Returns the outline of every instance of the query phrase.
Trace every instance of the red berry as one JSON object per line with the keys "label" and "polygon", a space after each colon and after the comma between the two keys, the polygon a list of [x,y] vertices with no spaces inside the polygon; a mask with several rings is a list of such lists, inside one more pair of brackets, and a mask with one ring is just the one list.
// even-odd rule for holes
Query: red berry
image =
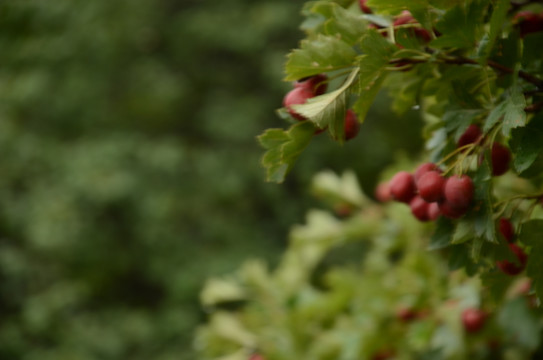
{"label": "red berry", "polygon": [[436,202],[432,202],[434,203],[430,203],[427,210],[428,212],[427,217],[428,215],[429,220],[434,221],[438,219],[441,214],[438,203]]}
{"label": "red berry", "polygon": [[258,354],[254,354],[248,359],[251,360],[265,360],[265,359],[262,355]]}
{"label": "red berry", "polygon": [[427,202],[419,196],[417,195],[410,201],[409,205],[411,209],[412,214],[420,221],[425,222],[429,220],[428,213],[428,209],[429,203]]}
{"label": "red berry", "polygon": [[468,208],[469,207],[455,207],[445,200],[445,201],[438,203],[438,207],[442,215],[448,218],[453,219],[457,219],[461,217],[467,212]]}
{"label": "red berry", "polygon": [[486,317],[486,313],[479,309],[472,308],[468,308],[462,312],[461,318],[465,330],[469,333],[475,333],[482,329],[485,323]]}
{"label": "red berry", "polygon": [[417,318],[418,317],[418,313],[412,309],[407,307],[402,307],[397,310],[396,313],[397,318],[403,322],[408,322]]}
{"label": "red berry", "polygon": [[346,113],[344,125],[345,136],[345,140],[349,140],[353,138],[358,134],[360,127],[357,117],[357,116],[354,111],[349,109]]}
{"label": "red berry", "polygon": [[381,350],[376,353],[372,356],[372,360],[386,360],[394,357],[395,356],[395,352],[392,350],[386,349],[388,350]]}
{"label": "red berry", "polygon": [[320,74],[313,76],[309,77],[299,80],[294,84],[295,88],[302,87],[306,89],[311,91],[315,96],[321,95],[325,93],[327,89],[327,76],[324,74]]}
{"label": "red berry", "polygon": [[416,183],[420,195],[426,202],[436,202],[442,200],[444,195],[443,194],[444,187],[446,180],[439,172],[435,171],[429,171],[422,175]]}
{"label": "red berry", "polygon": [[511,262],[506,260],[501,261],[497,261],[496,264],[501,271],[508,275],[512,275],[512,276],[516,275],[520,273],[524,270],[527,260],[527,254],[517,245],[513,243],[509,243],[509,247],[516,257],[518,261],[518,263]]}
{"label": "red berry", "polygon": [[511,158],[510,152],[508,148],[499,143],[495,142],[492,147],[491,151],[492,169],[492,176],[499,176],[503,174],[508,171]]}
{"label": "red berry", "polygon": [[543,31],[543,14],[536,14],[530,11],[522,11],[517,13],[513,19],[513,22],[516,23],[519,28],[520,32],[520,36],[523,37],[529,34],[538,32]]}
{"label": "red berry", "polygon": [[418,183],[419,179],[426,173],[429,171],[436,171],[440,173],[441,173],[441,171],[437,166],[436,164],[429,162],[422,164],[418,166],[414,173],[414,177],[415,183]]}
{"label": "red berry", "polygon": [[362,11],[363,12],[367,14],[371,14],[372,12],[372,10],[366,5],[367,1],[368,0],[359,0],[359,4]]}
{"label": "red berry", "polygon": [[401,202],[408,203],[412,200],[416,193],[416,189],[413,176],[409,173],[405,171],[400,171],[393,177],[389,183],[390,185],[390,191],[394,199]]}
{"label": "red berry", "polygon": [[[409,11],[405,10],[401,14],[397,16],[393,23],[394,26],[409,24],[417,24],[418,22],[411,14]],[[415,35],[420,38],[426,42],[430,41],[431,39],[430,33],[424,28],[417,27],[412,29]]]}
{"label": "red berry", "polygon": [[457,147],[461,147],[470,144],[474,143],[479,140],[479,139],[482,135],[482,132],[480,128],[476,125],[471,124],[460,137],[457,143]]}
{"label": "red berry", "polygon": [[390,187],[388,182],[381,182],[376,188],[375,193],[375,197],[378,201],[383,202],[387,202],[391,200],[392,198],[390,191]]}
{"label": "red berry", "polygon": [[444,196],[447,203],[452,207],[459,209],[467,209],[473,199],[474,189],[473,183],[470,177],[466,175],[459,176],[453,176],[447,179],[444,186]]}
{"label": "red berry", "polygon": [[514,229],[512,224],[508,219],[504,218],[500,218],[499,223],[499,230],[500,232],[509,243],[513,242],[514,234]]}
{"label": "red berry", "polygon": [[305,117],[295,112],[291,107],[293,105],[304,104],[308,99],[314,97],[314,93],[304,87],[296,87],[287,93],[283,100],[283,105],[287,108],[289,113],[296,119],[302,121],[307,119]]}

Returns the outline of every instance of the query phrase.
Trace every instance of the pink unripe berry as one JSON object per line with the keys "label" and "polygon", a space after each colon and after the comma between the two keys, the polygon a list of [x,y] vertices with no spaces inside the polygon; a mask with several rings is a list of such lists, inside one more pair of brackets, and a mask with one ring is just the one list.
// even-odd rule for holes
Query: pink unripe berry
{"label": "pink unripe berry", "polygon": [[439,172],[435,171],[429,171],[422,175],[416,184],[420,195],[425,201],[430,202],[436,202],[442,200],[444,195],[443,194],[444,187],[446,180]]}
{"label": "pink unripe berry", "polygon": [[516,257],[518,261],[518,263],[511,262],[506,260],[501,261],[497,261],[496,264],[501,271],[508,275],[514,276],[522,272],[526,265],[528,257],[524,250],[514,243],[509,243],[509,247]]}
{"label": "pink unripe berry", "polygon": [[413,198],[409,204],[412,214],[420,221],[424,222],[429,221],[428,212],[428,206],[431,205],[419,196],[418,195],[414,197]]}
{"label": "pink unripe berry", "polygon": [[416,193],[416,189],[413,177],[411,174],[405,171],[400,171],[389,181],[390,187],[390,191],[394,199],[401,202],[409,203]]}
{"label": "pink unripe berry", "polygon": [[314,97],[314,93],[304,87],[296,87],[287,93],[283,100],[283,104],[287,109],[290,114],[296,119],[302,121],[307,119],[300,114],[296,113],[291,106],[294,105],[304,104],[308,99]]}
{"label": "pink unripe berry", "polygon": [[503,174],[508,171],[511,158],[510,152],[508,148],[499,143],[495,142],[492,147],[491,151],[492,171],[492,176],[499,176]]}
{"label": "pink unripe berry", "polygon": [[390,191],[390,187],[388,182],[382,182],[376,187],[375,194],[376,199],[381,202],[387,202],[391,200],[392,198]]}
{"label": "pink unripe berry", "polygon": [[471,333],[475,333],[479,331],[483,328],[486,320],[486,316],[487,316],[485,312],[479,309],[473,308],[468,308],[462,312],[461,317],[462,323],[466,332]]}
{"label": "pink unripe berry", "polygon": [[506,240],[510,243],[514,241],[514,229],[512,223],[506,218],[500,218],[499,223],[499,230]]}
{"label": "pink unripe berry", "polygon": [[360,127],[360,125],[358,121],[356,113],[353,110],[349,109],[346,113],[345,117],[344,128],[345,136],[345,140],[349,140],[353,138],[358,134]]}
{"label": "pink unripe berry", "polygon": [[482,131],[477,125],[471,124],[460,137],[457,143],[457,147],[461,147],[470,144],[474,143],[479,140],[479,139],[482,135]]}
{"label": "pink unripe berry", "polygon": [[473,182],[470,177],[466,175],[459,176],[453,176],[447,179],[444,186],[444,196],[447,203],[451,206],[455,208],[462,209],[466,209],[470,204],[473,198],[474,190]]}

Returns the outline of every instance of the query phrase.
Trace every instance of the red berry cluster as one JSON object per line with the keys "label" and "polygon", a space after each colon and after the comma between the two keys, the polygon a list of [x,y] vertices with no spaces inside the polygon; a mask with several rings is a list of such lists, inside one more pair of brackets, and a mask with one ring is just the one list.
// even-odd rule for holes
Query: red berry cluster
{"label": "red berry cluster", "polygon": [[[283,99],[283,105],[294,119],[301,121],[307,120],[304,116],[296,112],[292,107],[292,105],[296,105],[305,104],[308,99],[324,94],[327,89],[327,76],[324,74],[319,74],[314,76],[302,79],[295,82],[292,90],[287,93]],[[353,138],[358,134],[360,126],[356,115],[353,110],[350,109],[346,111],[344,123],[344,136],[345,140],[349,140]],[[314,132],[318,134],[324,131],[326,129],[318,129]]]}
{"label": "red berry cluster", "polygon": [[376,193],[377,199],[381,201],[387,201],[391,199],[409,204],[413,214],[418,220],[423,221],[435,220],[441,215],[446,217],[455,219],[460,217],[467,212],[472,201],[474,192],[474,187],[471,179],[468,175],[454,176],[446,178],[442,175],[442,171],[433,163],[424,163],[417,168],[414,174],[404,171],[400,171],[392,178],[388,184],[384,183],[378,186]]}
{"label": "red berry cluster", "polygon": [[526,266],[528,256],[520,246],[515,243],[515,233],[514,228],[512,224],[509,219],[505,218],[500,218],[499,223],[499,231],[507,241],[510,249],[517,259],[518,263],[513,262],[505,260],[499,261],[496,262],[497,267],[505,274],[513,276],[517,275],[523,271]]}

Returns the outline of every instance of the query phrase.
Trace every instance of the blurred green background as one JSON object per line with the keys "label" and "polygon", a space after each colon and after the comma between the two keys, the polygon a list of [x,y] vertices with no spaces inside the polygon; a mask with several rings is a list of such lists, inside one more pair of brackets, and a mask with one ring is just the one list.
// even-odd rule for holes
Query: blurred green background
{"label": "blurred green background", "polygon": [[267,128],[287,126],[274,114],[290,84],[281,81],[285,55],[304,35],[298,29],[302,0],[228,0],[220,2],[199,0],[19,0],[0,3],[0,359],[21,360],[194,359],[191,347],[194,327],[206,318],[198,303],[198,293],[206,277],[231,271],[245,258],[257,256],[277,262],[289,225],[303,221],[303,214],[313,203],[307,189],[311,177],[317,170],[355,168],[365,189],[370,192],[382,167],[393,159],[390,148],[417,151],[420,121],[414,118],[389,126],[395,119],[387,109],[386,98],[381,96],[357,139],[340,148],[325,133],[314,140],[284,185],[266,183],[259,162],[262,152],[254,138]]}

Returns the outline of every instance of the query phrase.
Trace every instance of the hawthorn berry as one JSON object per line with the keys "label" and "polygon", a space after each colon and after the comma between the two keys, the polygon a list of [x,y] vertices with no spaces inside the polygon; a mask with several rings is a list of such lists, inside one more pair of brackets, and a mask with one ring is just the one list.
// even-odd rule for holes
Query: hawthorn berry
{"label": "hawthorn berry", "polygon": [[510,243],[514,241],[514,234],[515,232],[512,224],[509,219],[505,218],[500,218],[499,221],[499,230],[500,232],[506,240]]}
{"label": "hawthorn berry", "polygon": [[518,261],[518,263],[511,262],[506,260],[501,261],[497,261],[496,264],[501,271],[508,275],[512,276],[517,275],[523,271],[526,265],[528,256],[521,247],[514,243],[510,243],[509,247],[516,257]]}
{"label": "hawthorn berry", "polygon": [[381,350],[376,353],[372,356],[372,360],[385,360],[393,358],[395,355],[395,351],[394,351],[390,349],[384,349],[386,350]]}
{"label": "hawthorn berry", "polygon": [[291,107],[293,105],[303,104],[310,98],[314,97],[313,92],[308,89],[304,87],[296,87],[288,92],[285,96],[283,100],[283,104],[287,109],[291,116],[300,121],[306,120],[306,118],[300,114],[296,113]]}
{"label": "hawthorn berry", "polygon": [[325,93],[327,89],[327,76],[324,74],[319,74],[317,75],[301,79],[294,83],[294,87],[297,88],[302,87],[306,89],[311,91],[315,96],[321,95]]}
{"label": "hawthorn berry", "polygon": [[524,37],[529,34],[538,32],[543,31],[543,14],[537,14],[530,11],[520,11],[514,16],[513,21],[518,27],[520,32],[520,36]]}
{"label": "hawthorn berry", "polygon": [[487,316],[485,312],[479,309],[473,308],[469,308],[462,311],[461,318],[464,329],[469,333],[476,333],[482,329],[485,323]]}
{"label": "hawthorn berry", "polygon": [[460,137],[457,143],[457,147],[459,148],[463,146],[477,142],[482,135],[482,132],[480,128],[476,125],[473,124],[468,127]]}
{"label": "hawthorn berry", "polygon": [[491,152],[492,172],[492,176],[499,176],[503,174],[508,171],[511,158],[510,152],[508,148],[499,143],[495,142],[492,146]]}
{"label": "hawthorn berry", "polygon": [[415,195],[409,204],[412,214],[420,221],[425,222],[429,220],[430,220],[428,216],[428,207],[430,204],[423,199],[423,198],[418,195]]}
{"label": "hawthorn berry", "polygon": [[396,312],[396,314],[397,318],[403,322],[409,322],[417,318],[418,317],[418,313],[414,310],[412,308],[406,307],[400,307]]}
{"label": "hawthorn berry", "polygon": [[398,201],[406,203],[410,202],[416,194],[416,189],[413,176],[409,173],[405,171],[400,171],[389,181],[390,187],[390,192],[393,198]]}
{"label": "hawthorn berry", "polygon": [[472,181],[470,177],[466,175],[459,176],[453,176],[447,179],[444,186],[444,193],[445,201],[452,207],[459,209],[467,209],[471,202],[473,198],[474,190],[474,186]]}
{"label": "hawthorn berry", "polygon": [[345,139],[346,141],[351,139],[355,137],[358,134],[360,127],[357,117],[356,113],[352,110],[350,109],[346,112],[344,125]]}
{"label": "hawthorn berry", "polygon": [[265,360],[265,358],[261,355],[257,353],[250,356],[249,360]]}
{"label": "hawthorn berry", "polygon": [[[399,15],[395,19],[392,26],[396,26],[408,24],[418,24],[418,22],[412,15],[409,11],[405,10]],[[414,34],[425,42],[429,42],[431,40],[431,36],[429,32],[425,29],[420,27],[416,27],[412,29]]]}
{"label": "hawthorn berry", "polygon": [[375,190],[375,197],[378,201],[383,202],[387,202],[391,200],[392,198],[390,191],[390,187],[388,182],[383,182],[379,184],[378,185]]}
{"label": "hawthorn berry", "polygon": [[444,195],[443,193],[444,187],[446,180],[439,172],[435,171],[428,171],[420,177],[420,179],[416,183],[420,195],[426,202],[436,202],[442,200]]}
{"label": "hawthorn berry", "polygon": [[437,202],[433,202],[428,205],[427,212],[428,212],[427,215],[429,219],[429,220],[434,221],[438,219],[441,214],[441,212],[439,206]]}
{"label": "hawthorn berry", "polygon": [[431,171],[436,171],[440,173],[441,173],[441,171],[437,166],[436,164],[429,162],[422,164],[418,166],[414,173],[414,179],[416,184],[419,180],[426,172]]}
{"label": "hawthorn berry", "polygon": [[468,208],[467,206],[465,207],[455,207],[445,200],[446,201],[439,202],[438,204],[438,208],[441,214],[446,217],[452,219],[457,219],[461,217],[467,212]]}
{"label": "hawthorn berry", "polygon": [[371,14],[372,12],[372,10],[366,5],[367,1],[368,0],[359,0],[359,4],[361,11],[367,14]]}

